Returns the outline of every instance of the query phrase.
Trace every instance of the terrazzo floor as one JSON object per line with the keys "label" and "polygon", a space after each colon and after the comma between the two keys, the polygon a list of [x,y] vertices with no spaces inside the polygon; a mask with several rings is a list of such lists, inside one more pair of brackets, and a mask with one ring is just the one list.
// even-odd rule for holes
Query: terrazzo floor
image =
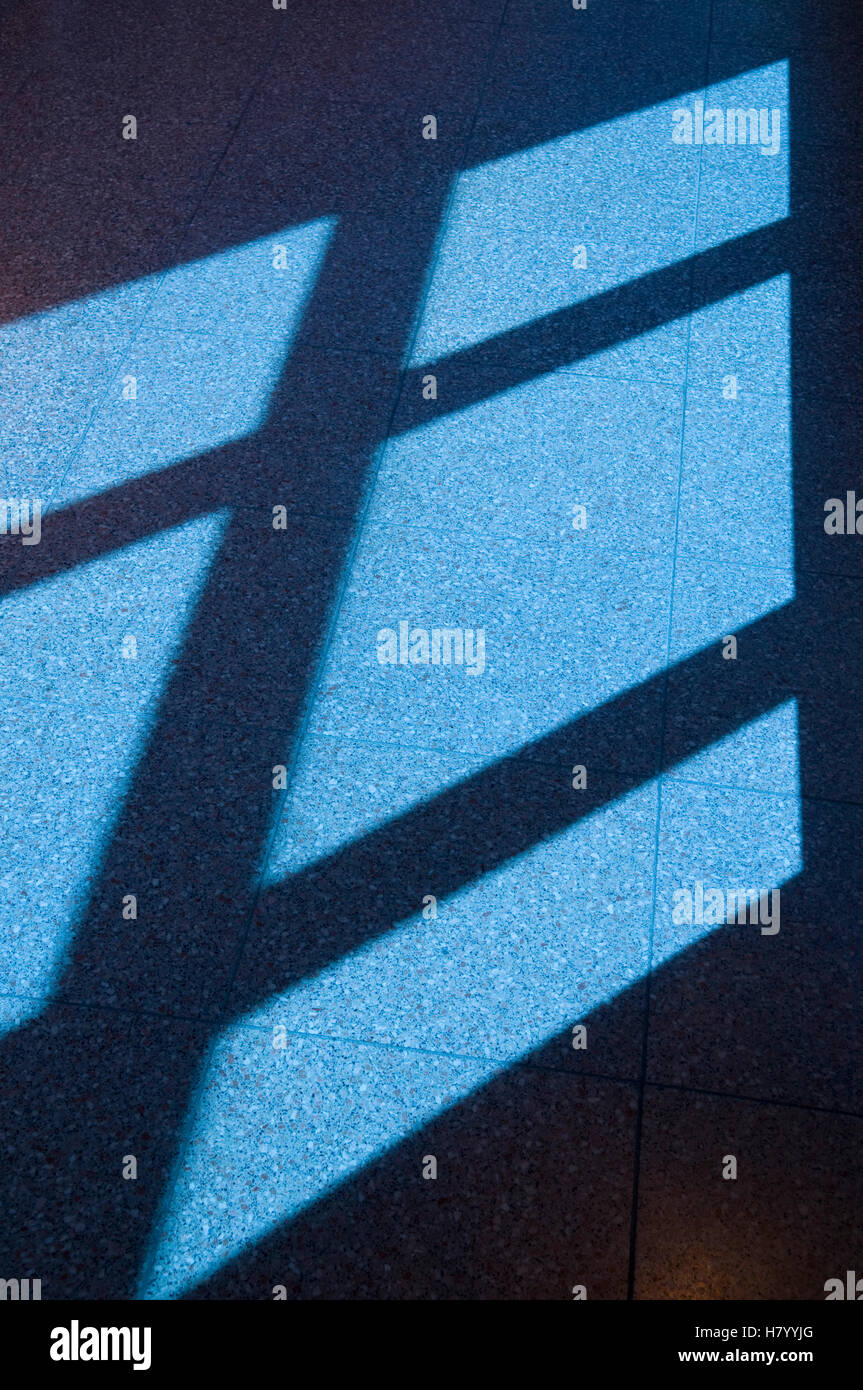
{"label": "terrazzo floor", "polygon": [[[327,4],[78,2],[12,6],[0,64],[0,165],[6,170],[0,304],[0,462],[6,534],[0,535],[0,1276],[42,1278],[43,1298],[396,1299],[814,1299],[861,1261],[863,1066],[861,1023],[863,539],[825,530],[825,503],[859,489],[860,302],[854,202],[860,178],[853,7],[719,0],[415,0]],[[709,111],[766,113],[745,144],[695,142]],[[751,890],[744,922],[706,897]]]}

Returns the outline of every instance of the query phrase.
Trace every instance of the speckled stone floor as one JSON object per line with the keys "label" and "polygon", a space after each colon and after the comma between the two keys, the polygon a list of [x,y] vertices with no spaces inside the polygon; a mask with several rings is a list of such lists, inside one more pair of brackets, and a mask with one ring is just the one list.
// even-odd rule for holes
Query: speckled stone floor
{"label": "speckled stone floor", "polygon": [[44,1298],[816,1299],[861,1258],[863,803],[863,535],[825,530],[827,500],[860,507],[860,279],[855,237],[861,131],[850,0],[816,14],[800,0],[586,0],[452,0],[287,6],[227,0],[18,4],[0,54],[4,248],[0,262],[0,1176],[0,1277],[41,1278]]}

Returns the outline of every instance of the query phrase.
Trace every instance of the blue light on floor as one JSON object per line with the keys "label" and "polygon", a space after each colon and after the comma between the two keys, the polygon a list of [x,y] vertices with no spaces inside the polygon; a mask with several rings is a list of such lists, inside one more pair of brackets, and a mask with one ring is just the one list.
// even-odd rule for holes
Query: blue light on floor
{"label": "blue light on floor", "polygon": [[[483,381],[481,403],[389,442],[340,606],[290,794],[288,821],[278,827],[263,882],[279,882],[515,749],[591,711],[793,598],[786,277],[779,277],[659,329],[505,392]],[[415,915],[226,1027],[216,1040],[143,1296],[175,1296],[489,1079],[717,927],[672,920],[674,889],[702,883],[768,892],[788,882],[802,867],[796,706],[791,699],[675,768],[661,786],[654,777],[439,902],[436,918]],[[221,511],[3,600],[4,826],[2,992],[17,1003],[19,1022],[39,1011],[52,987],[146,737],[163,682],[226,522]],[[44,495],[59,507],[252,435],[261,425],[335,224],[323,218],[5,330],[12,366],[11,405],[19,442],[7,451],[6,491]],[[426,363],[605,292],[788,215],[787,136],[778,153],[673,143],[673,111],[691,104],[788,110],[784,63],[462,173],[443,235],[412,361]],[[486,671],[386,669],[376,659],[375,633],[402,621],[485,630]],[[74,405],[59,393],[47,423],[28,413],[34,374],[63,364]],[[574,535],[574,505],[587,507],[588,529]],[[139,638],[134,662],[120,653],[127,633]],[[730,676],[717,651],[717,681]]]}
{"label": "blue light on floor", "polygon": [[[0,884],[0,993],[20,996],[17,1017],[5,1016],[7,1028],[39,1013],[62,968],[75,925],[97,880],[101,857],[143,748],[172,658],[181,650],[184,631],[227,519],[223,512],[184,525],[3,599],[0,671],[0,822],[4,828]],[[126,636],[135,637],[135,657],[122,656]]]}
{"label": "blue light on floor", "polygon": [[[62,966],[66,946],[95,882],[102,853],[150,728],[171,660],[182,648],[183,634],[228,517],[221,510],[1,599],[0,604],[0,724],[2,728],[0,807],[4,844],[0,886],[0,993],[20,997],[20,1008],[7,1026],[38,1013]],[[59,506],[93,496],[124,481],[248,435],[260,427],[336,221],[327,217],[44,314],[0,330],[5,359],[6,495],[22,490]],[[48,419],[28,414],[39,376],[65,387]],[[121,655],[126,635],[136,638],[136,656]],[[135,377],[135,399],[122,396],[124,381]]]}
{"label": "blue light on floor", "polygon": [[3,374],[0,397],[5,495],[36,495],[57,508],[249,435],[260,427],[337,221],[329,217],[278,232],[209,257],[180,264],[165,272],[0,328]]}
{"label": "blue light on floor", "polygon": [[[313,1202],[447,1107],[455,1105],[508,1065],[640,979],[646,969],[649,926],[654,912],[654,968],[683,951],[717,926],[673,922],[674,889],[702,883],[727,889],[779,890],[803,865],[798,797],[763,795],[754,818],[751,793],[687,782],[695,766],[684,764],[665,788],[664,825],[671,845],[659,857],[653,905],[657,786],[650,783],[439,904],[437,920],[424,921],[421,912],[377,942],[352,954],[241,1020],[218,1039],[171,1209],[159,1233],[160,1244],[147,1297],[173,1297]],[[316,803],[303,802],[309,819],[334,820],[333,803],[322,786]],[[747,725],[733,737],[742,741],[764,742],[764,732]],[[760,926],[746,922],[725,929],[757,935]],[[364,749],[363,764],[374,777],[374,755]]]}

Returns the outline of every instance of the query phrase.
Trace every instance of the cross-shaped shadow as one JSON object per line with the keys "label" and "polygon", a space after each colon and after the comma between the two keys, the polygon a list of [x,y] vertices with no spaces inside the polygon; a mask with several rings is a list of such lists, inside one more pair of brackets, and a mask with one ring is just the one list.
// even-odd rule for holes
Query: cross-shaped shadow
{"label": "cross-shaped shadow", "polygon": [[[259,204],[204,202],[198,233],[216,249],[334,210],[340,219],[264,425],[255,437],[125,484],[47,517],[40,547],[0,547],[0,592],[7,593],[224,505],[232,511],[54,996],[40,1015],[0,1043],[5,1203],[0,1269],[43,1278],[47,1296],[134,1297],[214,1031],[414,913],[432,881],[441,899],[599,808],[573,799],[565,778],[576,748],[624,776],[642,763],[643,730],[673,688],[679,695],[648,775],[658,775],[792,696],[798,700],[804,871],[783,893],[783,942],[738,975],[729,926],[662,971],[681,1010],[692,978],[720,997],[751,1070],[730,1065],[731,1093],[861,1114],[847,1054],[856,1001],[846,979],[858,967],[856,822],[860,797],[860,734],[853,686],[861,666],[855,543],[824,538],[823,501],[853,485],[846,364],[859,323],[846,263],[847,224],[834,194],[845,156],[813,145],[792,156],[792,217],[436,363],[438,401],[423,401],[416,369],[401,372],[440,227],[499,32],[495,9],[374,5],[337,16],[313,4],[279,36],[250,20],[250,47],[267,66],[253,115],[271,98],[279,108],[238,166]],[[793,602],[737,632],[742,654],[732,681],[717,678],[717,650],[702,651],[261,894],[257,870],[276,810],[270,771],[295,755],[375,457],[401,397],[403,429],[475,402],[490,373],[500,393],[534,376],[538,342],[553,344],[541,370],[568,364],[791,270],[796,592]],[[567,1201],[574,1150],[596,1200],[619,1213],[615,1239],[630,1251],[629,1288],[636,1289],[636,1196],[649,1081],[689,1082],[685,1023],[678,1050],[647,1073],[646,981],[600,1011],[591,1026],[644,1030],[639,1075],[613,1079],[633,1117],[575,1129],[558,1096],[560,1040],[410,1141],[212,1278],[198,1295],[266,1297],[275,1282],[304,1297],[566,1297],[586,1207]],[[577,59],[508,69],[517,118],[484,136],[483,158],[497,157],[702,86],[706,53],[697,21],[710,7],[630,2],[607,37],[614,62],[585,89]],[[133,105],[111,68],[111,50],[62,30],[64,8],[54,7],[59,29],[37,53],[36,71],[68,97],[70,72],[95,96],[72,170],[45,144],[33,156],[60,209],[38,232],[42,248],[72,247],[38,282],[53,303],[170,263],[181,238],[149,239],[146,265],[129,264],[131,234],[144,220],[144,176],[120,234],[107,227],[105,252],[84,246],[100,164],[101,116]],[[818,36],[837,68],[792,54],[791,128],[819,109],[845,110],[840,40]],[[766,1254],[743,1272],[744,1288],[817,1297],[821,1236],[772,1276]],[[197,128],[173,166],[174,125],[165,122],[155,153],[161,208],[183,207],[190,196]],[[782,30],[774,39],[757,34],[717,59],[714,81],[786,57]],[[800,1144],[793,1107],[780,1115],[764,1186],[778,1202],[761,1214],[767,1228],[787,1195],[784,1145]],[[435,1145],[461,1154],[458,1180],[417,1194],[402,1171]],[[229,61],[206,68],[208,111],[242,114],[241,81]],[[135,80],[142,95],[155,83],[164,43],[157,24],[134,30]],[[450,113],[460,140],[417,151],[419,109]],[[370,354],[323,352],[339,315],[358,327]],[[15,205],[14,234],[23,246],[45,209]],[[119,902],[135,891],[142,908],[136,931],[120,930]],[[10,285],[9,316],[41,308],[27,287]],[[531,1163],[528,1201],[512,1148],[528,1134]],[[267,921],[239,989],[237,965],[250,931]],[[140,1155],[138,1183],[116,1181],[121,1154]],[[841,1187],[824,1229],[835,1234],[848,1190]],[[770,1066],[752,1058],[751,1047],[768,1028]],[[596,1275],[599,1294],[623,1296],[620,1278]],[[272,505],[287,502],[288,531],[272,531]],[[171,69],[159,97],[176,103],[180,75]],[[766,1021],[763,997],[777,1002],[775,1028]],[[691,1030],[709,1028],[690,999]],[[191,8],[204,28],[212,7]],[[829,1018],[819,991],[833,991]],[[316,503],[338,497],[317,519]]]}

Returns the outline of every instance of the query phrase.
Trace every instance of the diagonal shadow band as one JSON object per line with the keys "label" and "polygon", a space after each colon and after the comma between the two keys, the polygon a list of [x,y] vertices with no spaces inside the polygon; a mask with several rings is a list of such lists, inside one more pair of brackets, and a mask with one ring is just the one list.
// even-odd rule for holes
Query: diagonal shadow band
{"label": "diagonal shadow band", "polygon": [[[586,1014],[574,1011],[572,1021],[584,1024],[593,1052],[573,1054],[569,1027],[449,1107],[228,1258],[180,1294],[186,1300],[252,1299],[291,1299],[566,1300],[575,1281],[587,1285],[589,1299],[626,1299],[631,1185],[636,1161],[635,1131],[638,1085],[636,1076],[591,1072],[591,1056],[602,1058],[610,1036],[638,1037],[649,983],[645,977]],[[656,1180],[655,1151],[662,1153],[660,1172],[676,1178],[673,1208],[652,1240],[668,1253],[660,1282],[653,1267],[634,1296],[674,1298],[771,1297],[818,1297],[822,1270],[859,1235],[860,1221],[848,1223],[849,1183],[814,1198],[820,1220],[799,1267],[782,1258],[789,1225],[786,1153],[805,1145],[818,1164],[816,1133],[822,1117],[776,1106],[765,1126],[763,1107],[714,1100],[720,1131],[716,1136],[710,1099],[668,1094],[683,1116],[682,1134],[670,1124],[657,1145],[655,1114],[664,1119],[660,1087],[651,1088],[649,1175]],[[691,1169],[693,1148],[702,1167],[719,1139],[728,1147],[732,1135],[749,1155],[765,1147],[757,1177],[760,1202],[753,1234],[757,1249],[744,1268],[741,1288],[738,1255],[725,1232],[703,1229]],[[696,974],[713,998],[719,993],[745,1017],[750,1000],[729,980],[728,954],[739,956],[740,927],[725,925],[665,965],[652,979],[652,989],[673,991]],[[420,1175],[426,1154],[437,1159],[436,1182],[424,1182]],[[803,1171],[799,1182],[800,1200],[814,1200]],[[755,1018],[744,1031],[744,1045],[752,1046]],[[782,985],[784,965],[770,983]],[[685,1132],[695,1119],[698,1139]],[[261,1045],[272,1052],[266,1033]]]}
{"label": "diagonal shadow band", "polygon": [[[211,1027],[200,1022],[220,1001],[253,900],[255,877],[273,817],[272,766],[289,758],[297,741],[371,462],[392,405],[394,377],[374,359],[347,373],[336,355],[325,358],[313,347],[321,316],[355,276],[356,248],[350,217],[339,222],[289,359],[279,394],[283,415],[257,436],[253,460],[229,449],[220,463],[236,468],[231,497],[237,501],[187,628],[127,794],[84,889],[87,896],[53,998],[38,1016],[0,1041],[0,1069],[9,1082],[0,1096],[1,1174],[13,1218],[0,1231],[0,1265],[41,1269],[55,1296],[133,1296],[158,1202],[175,1156],[200,1067],[206,1059]],[[398,267],[402,332],[407,336],[442,210],[426,202],[412,210],[412,225],[380,230],[381,282]],[[273,532],[269,517],[242,503],[256,487],[274,501],[301,484],[326,495],[340,469],[344,513],[329,525],[293,519],[289,533]],[[190,471],[177,468],[169,500],[163,482],[146,496],[155,512],[135,518],[145,535],[158,532],[162,517],[188,517]],[[118,1147],[142,1157],[141,1181],[128,1185],[114,1180]],[[141,912],[129,929],[117,906],[127,891],[137,895]],[[92,514],[75,515],[72,533],[86,537]],[[64,1009],[67,1002],[101,1005],[97,1014]],[[101,551],[117,549],[118,538],[99,530]],[[126,1002],[136,1011],[135,1023],[111,1011]],[[107,516],[124,528],[123,504]],[[336,375],[322,380],[322,365]]]}
{"label": "diagonal shadow band", "polygon": [[[195,942],[173,942],[161,931],[146,929],[131,940],[113,930],[77,950],[65,987],[39,1016],[0,1043],[4,1074],[10,1079],[0,1102],[7,1190],[17,1218],[0,1233],[0,1255],[10,1267],[39,1267],[56,1297],[135,1297],[146,1234],[151,1230],[178,1146],[191,1095],[202,1081],[216,1020],[197,1023],[132,1013],[165,971],[168,960],[180,960]],[[575,749],[589,749],[592,763],[604,755],[620,771],[643,756],[645,717],[654,710],[667,678],[665,672],[477,776],[265,894],[257,915],[253,974],[238,981],[230,1002],[235,1015],[385,930],[416,908],[430,871],[441,893],[447,893],[564,828],[602,805],[602,793],[580,803],[562,773]],[[751,660],[733,699],[725,692],[710,728],[712,738],[733,730],[782,699],[794,672],[773,663],[776,644],[793,640],[792,604],[743,629]],[[705,745],[704,714],[715,696],[719,649],[707,648],[671,670],[690,677],[689,717],[671,733],[663,761],[667,768]],[[111,999],[120,1012],[64,1009],[63,997],[75,996],[75,980],[99,997],[99,981],[129,984]],[[143,1165],[136,1185],[97,1181],[96,1174],[110,1171],[119,1149],[140,1153]],[[226,864],[220,846],[194,868],[198,889]],[[606,786],[606,799],[621,795],[621,776]],[[356,903],[362,899],[369,909],[356,917]],[[85,1183],[85,1206],[80,1208],[79,1184]],[[177,849],[179,872],[187,845]],[[64,1163],[56,1161],[61,1134]],[[658,771],[657,759],[640,780]],[[182,903],[171,906],[183,923]],[[192,845],[204,859],[204,842]],[[45,1108],[51,1117],[45,1142]]]}
{"label": "diagonal shadow band", "polygon": [[[91,1297],[134,1295],[164,1190],[184,1142],[184,1128],[226,1003],[238,1014],[391,925],[416,907],[415,833],[425,842],[419,859],[449,891],[585,814],[557,784],[548,760],[568,759],[574,737],[596,766],[649,777],[660,764],[644,765],[644,721],[661,700],[665,674],[518,757],[441,799],[265,898],[268,933],[257,925],[252,977],[232,981],[254,903],[255,873],[274,813],[270,771],[295,746],[373,453],[383,436],[392,383],[381,381],[371,391],[367,376],[322,388],[317,317],[355,272],[351,223],[345,218],[336,231],[279,390],[281,413],[253,440],[218,451],[216,470],[204,460],[183,464],[48,518],[41,547],[4,553],[7,592],[226,502],[235,506],[105,856],[94,868],[91,895],[54,997],[41,1015],[0,1042],[0,1064],[14,1080],[0,1107],[13,1220],[0,1242],[4,1266],[37,1268],[55,1291]],[[293,517],[288,533],[274,533],[262,509],[294,482],[332,493],[334,461],[329,414],[320,404],[330,393],[340,420],[359,421],[342,474],[344,515],[335,524]],[[779,699],[771,663],[751,659],[737,698],[723,705],[721,719],[729,730]],[[412,292],[404,297],[405,320],[410,319],[438,220],[424,206],[410,238],[399,227],[399,256]],[[76,1175],[113,1172],[119,1147],[145,1160],[136,1190],[87,1177],[83,1212]],[[716,268],[728,254],[740,269],[718,275],[713,293],[763,278],[765,265],[747,266],[747,253],[733,245],[707,258]],[[137,886],[144,916],[132,934],[118,925],[118,903]],[[709,704],[717,654],[693,658],[703,703]],[[672,276],[667,312],[684,312],[680,292],[694,268],[686,263]],[[104,1005],[105,1013],[68,1012],[68,1003]],[[696,719],[682,745],[703,746]],[[369,911],[353,917],[358,883]],[[769,635],[786,620],[776,617],[757,630]],[[586,308],[572,311],[583,325]]]}
{"label": "diagonal shadow band", "polygon": [[[496,393],[504,392],[549,371],[572,364],[742,292],[791,268],[791,223],[788,219],[762,227],[649,273],[569,307],[548,314],[431,363],[411,368],[406,377],[404,397],[408,410],[401,427],[406,430],[478,403],[485,398],[489,381],[494,380]],[[422,397],[422,377],[433,372],[440,382],[437,401],[426,402]]]}
{"label": "diagonal shadow band", "polygon": [[[0,1101],[7,1220],[0,1234],[1,1268],[45,1278],[47,1296],[114,1296],[134,1289],[140,1258],[206,1052],[211,1022],[189,1000],[190,1019],[153,1017],[167,981],[188,966],[214,988],[207,1003],[224,996],[221,929],[231,939],[232,897],[258,855],[271,808],[259,802],[256,781],[275,754],[267,745],[248,758],[243,723],[258,714],[264,689],[264,715],[282,714],[305,696],[306,655],[321,639],[314,625],[326,618],[330,596],[321,592],[289,623],[291,642],[272,646],[281,631],[267,609],[303,591],[303,573],[321,562],[321,532],[294,533],[294,555],[260,559],[248,519],[240,517],[229,532],[210,591],[200,606],[183,656],[94,900],[92,914],[70,964],[66,987],[108,1003],[110,988],[124,981],[120,996],[136,1013],[64,1009],[60,999],[0,1044],[0,1063],[9,1082]],[[557,804],[549,810],[552,764],[607,733],[605,760],[623,777],[633,756],[647,778],[639,721],[648,707],[635,691],[614,703],[615,720],[604,726],[599,711],[558,736],[520,773],[535,779],[538,815],[532,832],[517,803],[522,786],[509,759],[500,781],[471,782],[423,822],[424,807],[401,830],[443,836],[440,875],[452,887],[572,821],[572,790],[560,786]],[[5,593],[217,507],[250,500],[241,471],[257,444],[245,441],[193,466],[184,463],[48,518],[43,548],[6,547],[0,558]],[[655,758],[654,771],[776,703],[794,683],[795,663],[758,660],[716,707],[713,650],[674,669],[695,672],[688,714],[667,733],[664,759]],[[595,83],[603,101],[629,110],[661,83],[677,92],[695,86],[689,52],[677,40],[678,14],[669,13],[675,39],[647,64],[637,52],[639,79]],[[292,940],[292,929],[312,933],[316,919],[301,920],[284,884],[262,900],[279,939],[272,948],[278,967],[266,993],[322,965],[325,952]],[[402,882],[377,868],[374,919],[352,925],[337,916],[329,945],[346,950],[407,910]],[[141,922],[135,940],[117,927],[117,890],[139,866],[149,870],[150,922]],[[300,889],[311,909],[322,900],[317,887],[353,881],[349,869],[365,868],[349,851],[318,866]],[[519,360],[504,380],[521,380],[537,373],[529,358],[539,348],[549,371],[555,360],[536,329],[506,335]],[[547,138],[549,108],[565,130],[572,124],[551,83],[531,124],[535,139]],[[496,365],[485,346],[476,359],[461,356],[453,402],[473,400],[470,373]],[[396,875],[410,872],[410,851],[383,832],[368,848],[389,858]],[[716,299],[788,267],[767,254],[763,268],[729,277]],[[796,632],[788,608],[752,626],[766,640]],[[594,345],[607,342],[602,326],[586,304],[572,311],[572,320]],[[117,1182],[119,1156],[130,1148],[142,1156],[140,1182]],[[255,978],[230,995],[238,1013],[259,998]],[[631,303],[632,317],[615,331],[636,332],[638,304],[653,323],[642,289]],[[315,428],[293,462],[317,468]],[[366,418],[361,393],[349,390],[339,409]],[[672,305],[680,303],[676,266],[661,274]],[[624,288],[606,306],[627,318],[629,307]],[[408,252],[424,264],[429,243],[423,232]],[[347,542],[343,534],[324,570],[336,572]],[[274,696],[268,684],[289,667],[289,688]],[[813,322],[829,324],[815,282]],[[61,210],[65,243],[70,210],[51,188],[52,204]],[[703,254],[714,268],[736,244]],[[317,166],[328,169],[316,128],[313,143]],[[287,377],[293,391],[305,389],[294,363]],[[731,63],[736,71],[753,65],[749,49]],[[509,812],[513,822],[488,829],[486,820]],[[77,244],[89,256],[94,238],[78,235]],[[824,218],[814,218],[812,241],[824,234]],[[701,275],[686,309],[701,303]],[[49,263],[39,237],[31,237],[43,266]],[[748,244],[769,247],[773,228]],[[827,215],[826,251],[837,245]],[[377,295],[390,290],[386,275],[378,275]],[[358,457],[378,442],[371,429]],[[797,345],[797,369],[812,367]],[[584,91],[573,86],[573,99],[583,108]],[[102,284],[106,275],[101,264],[90,271]],[[660,695],[665,674],[648,683]],[[818,752],[818,737],[810,736],[807,752]],[[533,1110],[540,1133],[547,1115]],[[348,253],[341,274],[352,273]]]}
{"label": "diagonal shadow band", "polygon": [[[499,761],[263,892],[256,907],[254,945],[230,1000],[230,1014],[236,1017],[415,915],[426,892],[444,898],[601,809],[661,771],[666,772],[783,702],[794,690],[795,615],[793,602],[753,622],[737,634],[747,653],[745,668],[727,679],[718,645],[708,646],[643,683]],[[667,682],[684,683],[689,695],[673,725],[666,726],[663,750],[649,748],[646,731],[656,728]],[[573,791],[568,771],[574,762],[589,763],[593,790]],[[305,929],[311,920],[317,924],[314,934]]]}
{"label": "diagonal shadow band", "polygon": [[[406,372],[400,395],[404,412],[398,427],[404,432],[487,399],[491,379],[498,394],[555,369],[573,364],[607,348],[741,292],[790,268],[789,221],[767,226],[653,272],[584,302],[548,315],[452,355]],[[222,507],[272,502],[272,482],[254,474],[249,459],[261,450],[261,439],[242,440],[122,484],[45,516],[41,546],[25,548],[10,542],[0,548],[0,596],[28,586]],[[422,400],[421,381],[428,372],[439,376],[443,385],[435,402]]]}
{"label": "diagonal shadow band", "polygon": [[[782,883],[784,934],[770,943],[737,923],[717,927],[588,1014],[573,1008],[572,1020],[585,1026],[588,1050],[575,1054],[569,1026],[398,1141],[234,1253],[180,1294],[187,1299],[273,1299],[339,1299],[567,1299],[574,1282],[586,1284],[589,1299],[626,1299],[628,1262],[636,1299],[819,1299],[826,1271],[846,1266],[863,1235],[863,1173],[849,1158],[860,1138],[860,1102],[819,1114],[825,1090],[855,1094],[843,1029],[854,1024],[857,997],[847,981],[859,938],[853,908],[834,914],[831,931],[822,922],[824,883],[814,892],[803,873]],[[746,1154],[745,1246],[733,1202],[716,1193],[717,1154]],[[636,1139],[640,1079],[634,1043],[650,1007],[656,1033],[644,1062],[647,1114],[642,1145]],[[332,1049],[339,1065],[375,1066],[375,1051],[324,1033],[318,1051]],[[715,1090],[705,1089],[696,1036],[708,1039],[708,1054],[721,1055],[735,1080],[714,1072]],[[630,1195],[637,1166],[641,1169],[639,1227],[643,1259],[630,1244]],[[839,1013],[833,1033],[811,1026],[826,993]],[[262,1072],[272,1065],[271,1039],[261,1030]],[[426,1154],[436,1156],[437,1181],[422,1181]],[[249,1075],[257,1076],[255,1044],[249,1043]],[[810,962],[805,985],[798,976],[803,961]]]}

